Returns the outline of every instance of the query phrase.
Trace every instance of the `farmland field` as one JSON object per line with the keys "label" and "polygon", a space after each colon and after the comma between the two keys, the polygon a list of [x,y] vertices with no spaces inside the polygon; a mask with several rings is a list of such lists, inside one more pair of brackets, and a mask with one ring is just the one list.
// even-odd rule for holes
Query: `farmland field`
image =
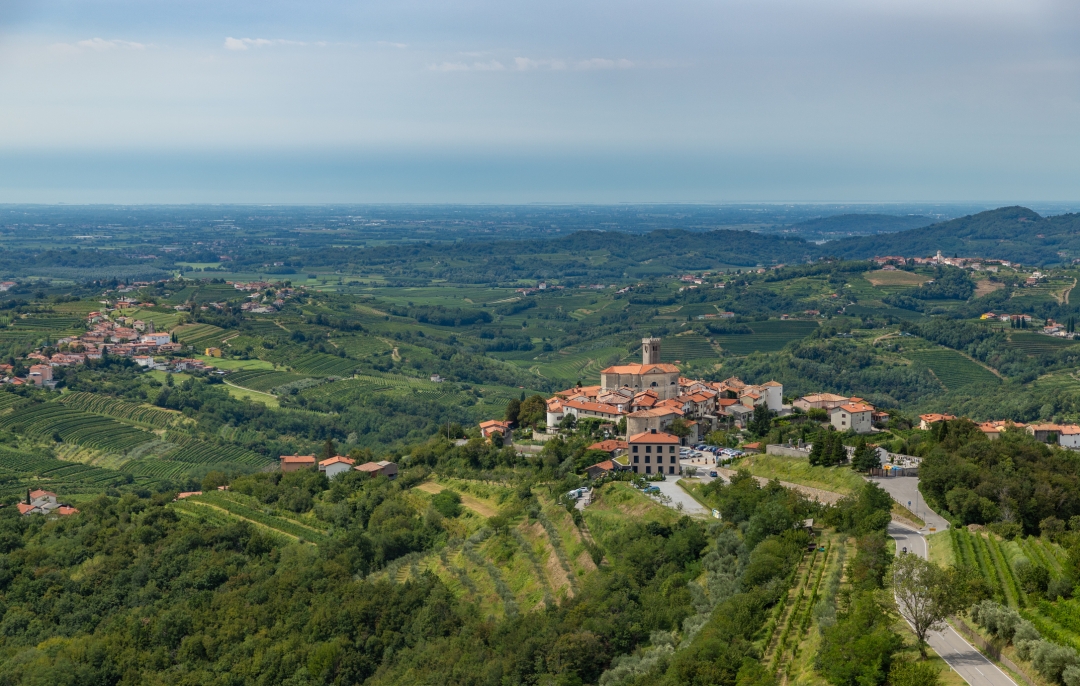
{"label": "farmland field", "polygon": [[916,361],[926,365],[949,391],[954,390],[973,384],[1000,383],[999,379],[990,371],[953,350],[942,348],[927,349],[911,351],[906,354]]}
{"label": "farmland field", "polygon": [[194,464],[207,464],[230,463],[240,464],[258,467],[262,467],[274,462],[271,459],[235,445],[217,445],[204,442],[196,441],[166,455],[164,461]]}
{"label": "farmland field", "polygon": [[867,272],[862,276],[875,287],[884,286],[888,287],[892,286],[913,287],[918,286],[930,279],[929,276],[901,270],[876,270]]}
{"label": "farmland field", "polygon": [[178,327],[175,331],[177,340],[186,345],[190,345],[198,350],[207,347],[219,347],[223,339],[231,334],[223,329],[209,324],[191,324]]}
{"label": "farmland field", "polygon": [[280,386],[302,380],[312,378],[306,375],[268,370],[244,370],[234,372],[228,375],[227,380],[231,383],[241,387],[263,392],[268,392]]}
{"label": "farmland field", "polygon": [[166,428],[184,417],[181,414],[143,405],[129,403],[103,395],[83,392],[74,392],[63,396],[59,401],[68,407],[88,412],[107,416],[155,428]]}
{"label": "farmland field", "polygon": [[682,361],[708,359],[718,357],[717,353],[706,338],[698,334],[688,334],[667,338],[661,342],[661,356],[663,361]]}
{"label": "farmland field", "polygon": [[1009,340],[1006,347],[1019,350],[1029,355],[1034,356],[1054,353],[1064,348],[1080,344],[1080,342],[1068,339],[1058,338],[1034,332],[1013,331],[1009,333]]}
{"label": "farmland field", "polygon": [[0,429],[18,430],[36,438],[48,438],[56,435],[63,441],[110,452],[122,452],[154,439],[152,434],[121,423],[112,419],[69,408],[59,403],[43,403],[19,410],[0,418]]}
{"label": "farmland field", "polygon": [[783,349],[789,342],[802,339],[818,328],[817,321],[787,321],[771,320],[767,321],[747,323],[754,333],[747,334],[732,334],[715,336],[715,339],[724,351],[736,355],[745,355],[755,352],[774,352]]}
{"label": "farmland field", "polygon": [[44,332],[52,332],[56,333],[70,331],[81,327],[84,320],[76,317],[48,317],[39,315],[33,316],[15,319],[12,323],[12,328]]}

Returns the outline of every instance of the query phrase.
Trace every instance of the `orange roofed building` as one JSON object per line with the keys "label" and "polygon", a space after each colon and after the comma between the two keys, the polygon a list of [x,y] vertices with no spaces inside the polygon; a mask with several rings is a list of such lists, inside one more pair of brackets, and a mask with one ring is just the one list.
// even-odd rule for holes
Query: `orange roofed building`
{"label": "orange roofed building", "polygon": [[499,433],[503,436],[504,443],[510,443],[512,438],[512,422],[497,420],[489,420],[480,423],[479,425],[482,437],[487,438],[491,438],[494,433]]}
{"label": "orange roofed building", "polygon": [[356,471],[367,473],[372,477],[385,476],[391,480],[395,479],[398,473],[398,468],[395,463],[387,461],[379,461],[377,462],[370,462],[354,467]]}
{"label": "orange roofed building", "polygon": [[933,424],[945,421],[951,421],[956,419],[954,415],[931,413],[920,415],[920,421],[919,428],[922,430],[929,430]]}
{"label": "orange roofed building", "polygon": [[643,338],[642,343],[642,365],[617,365],[601,370],[601,386],[603,390],[612,391],[622,388],[627,388],[636,392],[650,389],[656,392],[658,399],[665,400],[679,395],[679,370],[675,365],[660,363],[660,338]]}
{"label": "orange roofed building", "polygon": [[636,473],[650,474],[654,473],[675,474],[679,473],[679,447],[682,441],[679,437],[666,433],[653,430],[630,436],[627,441],[629,450],[628,455],[630,468]]}
{"label": "orange roofed building", "polygon": [[314,467],[316,463],[315,455],[284,455],[279,458],[282,472],[292,472]]}

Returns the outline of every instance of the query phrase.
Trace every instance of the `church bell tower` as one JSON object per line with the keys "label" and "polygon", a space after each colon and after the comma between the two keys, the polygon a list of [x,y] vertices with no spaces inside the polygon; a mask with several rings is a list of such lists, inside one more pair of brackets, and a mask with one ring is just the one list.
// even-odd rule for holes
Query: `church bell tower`
{"label": "church bell tower", "polygon": [[660,338],[651,337],[642,339],[642,365],[649,365],[658,364],[661,362],[660,351]]}

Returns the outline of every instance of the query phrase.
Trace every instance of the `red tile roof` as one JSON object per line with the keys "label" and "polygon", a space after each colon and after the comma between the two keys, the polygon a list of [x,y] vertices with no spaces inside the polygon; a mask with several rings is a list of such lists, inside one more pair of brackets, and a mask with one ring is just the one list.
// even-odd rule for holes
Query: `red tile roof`
{"label": "red tile roof", "polygon": [[628,438],[628,443],[649,443],[654,444],[658,443],[669,444],[677,444],[681,442],[679,437],[663,432],[644,432],[635,435]]}
{"label": "red tile roof", "polygon": [[284,455],[279,457],[282,463],[293,464],[315,464],[316,460],[314,455]]}
{"label": "red tile roof", "polygon": [[627,442],[615,439],[608,439],[591,445],[586,449],[593,450],[603,450],[609,452],[620,449],[626,449],[628,446]]}
{"label": "red tile roof", "polygon": [[319,462],[319,465],[323,467],[338,463],[343,463],[352,465],[356,462],[348,457],[340,456],[336,456]]}

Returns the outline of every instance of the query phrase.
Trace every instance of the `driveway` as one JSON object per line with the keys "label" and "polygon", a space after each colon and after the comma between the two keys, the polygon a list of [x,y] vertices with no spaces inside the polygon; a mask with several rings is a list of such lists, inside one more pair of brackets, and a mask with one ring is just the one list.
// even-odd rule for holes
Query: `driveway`
{"label": "driveway", "polygon": [[[946,625],[942,631],[933,631],[928,633],[927,640],[931,648],[971,686],[1017,686],[1015,682],[987,658],[971,645],[950,626]],[[924,558],[928,557],[928,545],[923,535],[908,527],[895,522],[889,524],[888,534],[896,541],[896,555],[902,555],[905,547],[909,554],[916,554]],[[896,477],[885,480],[892,481],[907,478],[917,481],[916,477]]]}
{"label": "driveway", "polygon": [[649,482],[649,485],[657,486],[664,495],[668,496],[671,500],[669,506],[678,510],[678,504],[682,504],[682,512],[692,516],[711,516],[710,511],[704,507],[685,491],[678,483],[682,477],[672,477],[668,476],[665,481],[659,482]]}
{"label": "driveway", "polygon": [[948,521],[938,515],[927,506],[918,488],[919,481],[918,477],[868,477],[869,481],[876,483],[889,493],[897,502],[906,507],[914,513],[926,523],[927,527],[932,527],[939,531],[947,529],[949,525]]}

